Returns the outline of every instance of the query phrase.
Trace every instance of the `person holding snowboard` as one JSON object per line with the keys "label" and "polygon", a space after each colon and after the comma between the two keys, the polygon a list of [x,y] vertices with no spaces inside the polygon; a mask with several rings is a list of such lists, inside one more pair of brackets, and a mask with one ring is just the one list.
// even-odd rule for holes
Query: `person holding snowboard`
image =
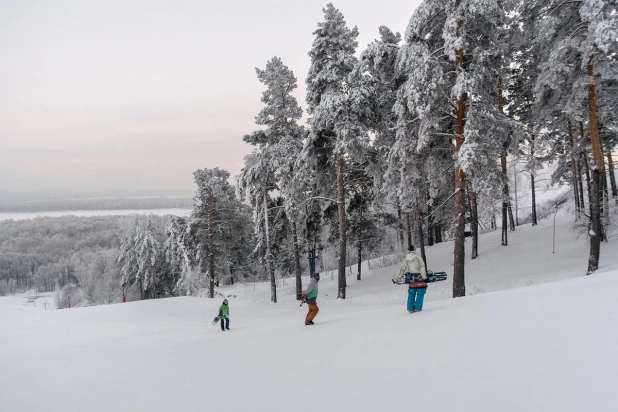
{"label": "person holding snowboard", "polygon": [[228,301],[229,300],[225,299],[224,300],[220,307],[219,308],[219,312],[218,316],[221,322],[221,329],[222,331],[229,330],[229,308]]}
{"label": "person holding snowboard", "polygon": [[423,260],[416,254],[414,246],[410,245],[408,249],[408,253],[401,264],[399,272],[393,277],[393,283],[398,283],[402,276],[405,276],[410,279],[407,303],[407,309],[409,313],[420,312],[422,309],[427,286],[427,278],[426,269]]}
{"label": "person holding snowboard", "polygon": [[302,296],[308,305],[308,312],[305,319],[305,325],[314,325],[313,319],[314,319],[319,311],[319,307],[317,306],[318,284],[320,277],[319,273],[315,273],[311,278],[310,282],[306,290],[302,292]]}

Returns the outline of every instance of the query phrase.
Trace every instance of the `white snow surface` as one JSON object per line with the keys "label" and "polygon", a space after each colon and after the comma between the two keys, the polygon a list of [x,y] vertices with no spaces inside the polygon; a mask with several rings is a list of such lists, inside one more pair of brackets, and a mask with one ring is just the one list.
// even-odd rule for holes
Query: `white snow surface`
{"label": "white snow surface", "polygon": [[42,304],[34,307],[22,296],[0,297],[0,411],[318,411],[618,411],[618,298],[618,248],[615,240],[602,244],[601,267],[597,273],[585,277],[587,250],[585,235],[577,239],[569,216],[558,214],[556,252],[552,254],[552,219],[541,221],[538,227],[521,226],[509,234],[510,246],[501,247],[499,231],[480,236],[480,258],[466,261],[467,298],[451,299],[452,243],[428,247],[429,268],[448,271],[449,281],[430,284],[423,312],[410,314],[405,310],[406,288],[392,284],[393,266],[364,273],[362,282],[348,276],[348,300],[335,300],[336,283],[324,272],[318,300],[321,309],[314,326],[303,325],[306,309],[294,301],[292,280],[278,286],[279,304],[270,303],[267,283],[250,283],[221,288],[217,292],[230,298],[231,331],[225,332],[210,324],[222,299],[177,298],[65,310],[43,310]]}

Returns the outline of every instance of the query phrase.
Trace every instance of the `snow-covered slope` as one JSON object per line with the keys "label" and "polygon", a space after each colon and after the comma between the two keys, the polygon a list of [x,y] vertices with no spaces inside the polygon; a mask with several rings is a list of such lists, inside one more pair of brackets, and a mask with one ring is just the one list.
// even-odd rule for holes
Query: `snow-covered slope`
{"label": "snow-covered slope", "polygon": [[[588,250],[587,237],[574,232],[573,219],[566,210],[560,210],[556,218],[555,247],[553,243],[553,218],[541,220],[535,228],[529,224],[518,226],[515,232],[509,232],[509,246],[501,247],[501,234],[499,230],[481,235],[479,242],[479,258],[470,261],[471,241],[467,238],[466,249],[466,279],[467,295],[527,286],[586,275]],[[407,294],[405,287],[395,287],[390,280],[397,271],[399,266],[392,266],[368,272],[365,263],[361,282],[356,280],[356,266],[351,267],[353,274],[348,277],[347,299],[345,303],[339,302],[335,304],[370,306],[398,304]],[[437,271],[446,271],[449,277],[447,281],[432,284],[427,293],[426,300],[433,301],[452,297],[453,242],[446,242],[426,248],[428,268]],[[265,302],[270,300],[270,286],[267,282],[255,284],[248,282],[218,289],[223,295],[246,298]],[[335,303],[337,294],[337,273],[323,272],[320,284],[320,299],[324,304]],[[611,268],[618,260],[611,257],[618,255],[618,245],[614,238],[608,243],[603,243],[600,270]],[[280,302],[292,302],[294,298],[294,280],[287,280],[278,282],[278,297]],[[309,281],[307,277],[302,279],[304,285]]]}
{"label": "snow-covered slope", "polygon": [[[410,315],[404,310],[406,288],[390,283],[395,266],[369,272],[360,283],[350,277],[347,300],[334,301],[335,282],[326,275],[320,285],[320,310],[315,326],[303,326],[305,307],[300,308],[293,298],[291,282],[279,289],[280,304],[269,304],[267,285],[238,284],[220,291],[231,297],[231,332],[223,332],[211,323],[221,299],[179,298],[65,310],[46,310],[28,305],[23,297],[0,297],[0,411],[297,411],[524,411],[616,411],[618,406],[615,390],[618,384],[618,250],[615,241],[603,244],[602,267],[594,276],[584,276],[587,251],[584,239],[575,239],[568,216],[558,218],[556,253],[551,254],[551,220],[537,227],[523,226],[511,235],[509,248],[499,247],[499,233],[481,236],[481,257],[467,266],[468,293],[476,295],[450,300],[450,281],[431,284],[424,311]],[[452,244],[428,248],[430,267],[450,271]]]}

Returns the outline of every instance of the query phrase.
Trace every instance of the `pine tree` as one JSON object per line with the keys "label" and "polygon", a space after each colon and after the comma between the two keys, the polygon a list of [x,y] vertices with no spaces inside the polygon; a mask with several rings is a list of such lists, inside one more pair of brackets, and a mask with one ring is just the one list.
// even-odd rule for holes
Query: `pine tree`
{"label": "pine tree", "polygon": [[599,266],[600,244],[604,231],[602,225],[602,182],[601,178],[604,174],[604,160],[599,132],[597,84],[603,80],[616,80],[616,54],[617,50],[618,24],[617,6],[613,0],[587,0],[579,2],[551,2],[545,5],[538,16],[540,39],[547,48],[541,67],[542,73],[537,82],[537,93],[542,103],[558,99],[563,111],[582,120],[587,117],[592,151],[589,168],[593,174],[590,183],[590,251],[587,274],[592,274]]}
{"label": "pine tree", "polygon": [[[271,302],[277,302],[276,292],[275,271],[271,247],[269,223],[269,192],[278,188],[276,172],[288,169],[294,163],[296,151],[287,151],[298,146],[294,144],[303,136],[302,130],[296,123],[302,115],[302,110],[291,93],[297,86],[293,72],[288,69],[279,58],[275,57],[267,63],[265,70],[256,69],[258,79],[267,87],[262,96],[262,101],[265,105],[256,118],[256,124],[266,126],[266,130],[260,130],[245,136],[243,140],[259,148],[251,155],[245,158],[245,165],[238,178],[238,196],[248,198],[254,210],[254,221],[256,222],[257,248],[263,247],[265,251],[265,259],[271,279]],[[294,252],[296,261],[297,297],[300,291],[300,270],[298,241],[294,241]],[[287,205],[293,219],[297,216],[293,212],[294,206],[293,201]],[[292,229],[296,235],[296,222],[294,221]]]}
{"label": "pine tree", "polygon": [[[347,222],[344,185],[344,168],[347,161],[362,158],[369,139],[366,129],[363,125],[363,118],[372,114],[366,102],[371,92],[369,85],[365,83],[363,75],[351,76],[358,61],[354,55],[357,45],[358,31],[356,27],[349,29],[341,12],[329,3],[323,11],[325,19],[314,33],[315,38],[310,52],[311,64],[307,78],[307,100],[311,132],[306,142],[301,165],[306,169],[300,173],[309,171],[316,164],[306,158],[312,157],[316,161],[327,152],[326,164],[335,170],[337,194],[339,243],[338,264],[338,298],[346,299],[346,244]],[[314,169],[325,177],[331,175],[322,169]],[[321,193],[331,197],[330,190]],[[323,190],[332,187],[330,182]]]}

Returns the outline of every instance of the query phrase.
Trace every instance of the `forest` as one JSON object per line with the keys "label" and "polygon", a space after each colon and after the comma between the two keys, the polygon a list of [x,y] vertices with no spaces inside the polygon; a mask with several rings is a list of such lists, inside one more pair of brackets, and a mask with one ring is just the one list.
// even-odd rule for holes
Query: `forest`
{"label": "forest", "polygon": [[[551,164],[551,182],[557,187],[569,186],[577,220],[573,225],[589,239],[588,275],[598,269],[600,250],[615,226],[618,197],[613,159],[618,139],[618,124],[613,112],[618,102],[618,6],[611,0],[556,1],[538,0],[424,0],[413,14],[403,35],[381,25],[375,41],[359,50],[357,28],[348,24],[341,11],[330,4],[325,7],[310,50],[311,65],[305,79],[307,123],[301,124],[303,109],[293,94],[299,83],[294,73],[278,56],[256,69],[257,81],[263,84],[262,109],[255,117],[256,129],[238,137],[254,148],[239,175],[232,179],[229,172],[215,167],[194,171],[195,191],[189,218],[107,218],[44,220],[0,223],[0,294],[24,288],[73,290],[58,296],[81,294],[84,304],[111,303],[129,295],[131,299],[186,295],[216,296],[216,285],[257,277],[270,281],[272,302],[277,302],[277,277],[295,278],[297,293],[302,289],[301,274],[308,270],[307,252],[321,254],[321,268],[338,269],[338,298],[345,299],[350,265],[375,256],[400,253],[414,243],[425,260],[425,248],[444,241],[453,241],[453,297],[466,296],[465,259],[478,259],[478,235],[481,231],[502,230],[501,245],[509,246],[509,234],[525,221],[535,225],[546,211],[537,210],[535,193],[540,172]],[[521,220],[516,205],[518,175],[531,194]],[[465,241],[472,242],[471,256],[465,256]],[[355,279],[363,280],[359,263]]]}

